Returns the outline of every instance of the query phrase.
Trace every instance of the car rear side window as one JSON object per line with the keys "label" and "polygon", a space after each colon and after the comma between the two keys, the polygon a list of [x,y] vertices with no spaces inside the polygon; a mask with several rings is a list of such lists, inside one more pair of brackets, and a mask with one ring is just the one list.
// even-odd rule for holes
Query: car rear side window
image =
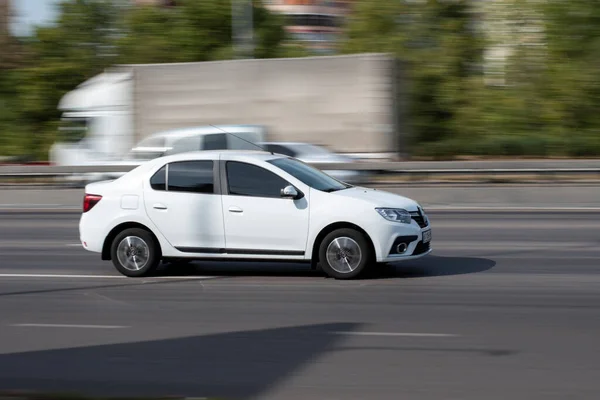
{"label": "car rear side window", "polygon": [[210,194],[214,193],[213,161],[209,160],[198,160],[194,161],[174,162],[169,164],[168,175],[168,191],[179,192],[206,193]]}
{"label": "car rear side window", "polygon": [[263,168],[247,163],[229,161],[226,165],[227,178],[229,191],[231,195],[258,197],[281,198],[281,190],[285,188],[289,183],[285,180],[277,175]]}
{"label": "car rear side window", "polygon": [[150,184],[152,189],[155,190],[162,191],[166,190],[166,166],[164,166],[156,172],[152,177],[150,180]]}

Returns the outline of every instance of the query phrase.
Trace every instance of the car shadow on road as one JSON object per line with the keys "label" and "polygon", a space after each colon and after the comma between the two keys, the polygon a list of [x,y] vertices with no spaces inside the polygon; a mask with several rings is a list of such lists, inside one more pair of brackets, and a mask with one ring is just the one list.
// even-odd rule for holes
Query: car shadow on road
{"label": "car shadow on road", "polygon": [[153,275],[157,277],[166,276],[174,277],[207,276],[231,277],[324,277],[323,272],[316,270],[312,270],[309,263],[283,262],[225,261],[195,261],[187,264],[163,264],[159,268]]}
{"label": "car shadow on road", "polygon": [[370,279],[401,278],[419,278],[473,274],[487,271],[495,267],[496,262],[490,259],[474,257],[428,256],[417,260],[387,264],[371,271],[365,278]]}
{"label": "car shadow on road", "polygon": [[352,332],[360,330],[362,323],[327,323],[254,330],[227,332],[197,336],[176,337],[177,333],[173,332],[174,337],[145,340],[123,339],[121,343],[12,353],[0,355],[0,391],[46,392],[94,396],[167,398],[186,397],[213,397],[234,399],[258,398],[271,388],[291,377],[324,354],[334,351],[344,338],[336,332]]}
{"label": "car shadow on road", "polygon": [[[184,265],[163,266],[156,272],[155,276],[207,276],[205,275],[224,277],[303,277],[326,278],[325,274],[319,269],[311,271],[310,264],[305,263],[247,262],[205,262],[199,261]],[[362,276],[361,279],[423,278],[428,277],[471,274],[487,271],[495,266],[496,262],[490,259],[473,257],[459,257],[437,256],[430,255],[421,259],[375,266],[370,272]]]}

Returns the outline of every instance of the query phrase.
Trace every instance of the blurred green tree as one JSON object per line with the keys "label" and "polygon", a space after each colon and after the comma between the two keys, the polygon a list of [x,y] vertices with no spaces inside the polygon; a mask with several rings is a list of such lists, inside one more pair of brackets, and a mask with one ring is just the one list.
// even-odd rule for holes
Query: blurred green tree
{"label": "blurred green tree", "polygon": [[[600,58],[600,9],[596,0],[500,0],[488,2],[424,0],[405,1],[357,0],[340,45],[342,53],[387,52],[394,54],[406,68],[409,85],[413,154],[444,156],[476,154],[507,155],[600,155],[600,84],[596,76]],[[27,153],[45,160],[50,145],[57,139],[58,101],[65,93],[113,63],[131,63],[206,61],[233,58],[231,12],[231,0],[178,0],[175,7],[130,6],[123,0],[63,0],[59,5],[59,17],[54,25],[37,28],[32,38],[13,39],[6,29],[0,29],[0,153]],[[287,46],[283,18],[270,13],[256,1],[253,9],[254,31],[254,58],[306,56],[302,48]]]}
{"label": "blurred green tree", "polygon": [[[57,129],[60,115],[57,107],[62,95],[109,66],[118,63],[152,63],[202,61],[233,58],[231,32],[231,0],[178,1],[176,7],[133,6],[118,0],[64,0],[58,4],[58,19],[53,25],[37,28],[33,36],[25,40],[24,47],[26,55],[16,74],[1,74],[0,83],[0,124],[22,127],[17,135],[14,130],[0,128],[0,152],[8,153],[8,137],[19,137],[19,147],[12,146],[12,152],[19,151],[38,159],[47,159],[49,146],[59,138]],[[254,10],[255,57],[262,58],[303,54],[293,49],[288,50],[281,45],[285,37],[282,19],[256,3]],[[11,99],[12,108],[2,107],[7,103],[6,98]]]}
{"label": "blurred green tree", "polygon": [[461,110],[472,102],[471,91],[474,84],[472,78],[481,76],[481,65],[484,46],[483,39],[476,29],[473,23],[471,2],[461,0],[446,2],[427,0],[412,2],[383,2],[375,0],[359,0],[355,5],[353,14],[345,28],[346,39],[341,45],[341,51],[345,53],[374,52],[388,52],[394,54],[407,70],[410,92],[410,118],[413,134],[413,144],[443,141],[464,135],[463,126],[456,121],[463,121]]}
{"label": "blurred green tree", "polygon": [[100,72],[115,60],[113,41],[115,21],[119,11],[112,2],[107,0],[75,0],[58,3],[59,11],[58,21],[51,26],[37,28],[33,37],[27,40],[25,46],[27,54],[24,67],[20,69],[15,81],[18,89],[18,98],[17,102],[21,121],[25,123],[29,132],[24,141],[26,154],[39,159],[46,159],[49,146],[57,139],[57,123],[60,115],[57,106],[60,99],[67,91],[71,90],[86,79]]}
{"label": "blurred green tree", "polygon": [[596,76],[600,58],[600,8],[597,1],[573,0],[540,1],[536,0],[502,0],[483,2],[425,0],[408,2],[382,2],[375,0],[358,0],[353,16],[346,27],[347,39],[342,46],[343,52],[383,51],[395,54],[408,68],[411,110],[410,117],[416,144],[424,144],[413,148],[413,154],[445,156],[466,155],[541,156],[558,155],[579,156],[600,155],[600,84]]}
{"label": "blurred green tree", "polygon": [[16,105],[15,100],[17,95],[15,79],[15,71],[22,63],[21,48],[19,41],[11,35],[8,23],[11,17],[9,6],[8,2],[0,2],[0,141],[0,145],[4,150],[4,155],[12,155],[20,153],[20,137],[15,127],[15,122],[17,118]]}
{"label": "blurred green tree", "polygon": [[548,62],[544,74],[545,79],[539,90],[539,97],[546,100],[544,121],[548,129],[563,138],[569,156],[583,156],[600,155],[600,82],[597,77],[600,64],[600,3],[595,0],[570,0],[563,1],[543,3],[547,41],[547,52]]}
{"label": "blurred green tree", "polygon": [[[120,63],[143,63],[207,61],[234,58],[232,43],[232,0],[181,1],[174,7],[141,6],[130,9],[123,22],[125,34],[117,40]],[[255,2],[253,9],[254,35],[254,58],[267,58],[285,55],[280,46],[285,39],[284,22],[280,16],[270,13],[259,2]]]}

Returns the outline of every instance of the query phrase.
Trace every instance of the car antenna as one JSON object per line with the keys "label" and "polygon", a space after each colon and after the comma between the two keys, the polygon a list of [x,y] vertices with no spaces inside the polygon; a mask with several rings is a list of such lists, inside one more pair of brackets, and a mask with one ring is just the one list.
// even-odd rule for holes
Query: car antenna
{"label": "car antenna", "polygon": [[269,151],[262,147],[257,144],[250,141],[242,138],[236,135],[226,131],[214,125],[210,124],[208,125],[210,126],[219,130],[220,130],[225,133],[233,136],[239,139],[257,147],[261,149],[262,151],[269,152],[273,155],[274,155],[273,151]]}

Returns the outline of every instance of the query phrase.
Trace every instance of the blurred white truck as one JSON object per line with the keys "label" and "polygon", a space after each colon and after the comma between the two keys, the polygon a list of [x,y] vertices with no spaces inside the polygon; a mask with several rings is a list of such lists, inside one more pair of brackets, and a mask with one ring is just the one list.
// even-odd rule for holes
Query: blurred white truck
{"label": "blurred white truck", "polygon": [[314,143],[325,146],[336,152],[356,154],[376,154],[385,157],[399,153],[405,131],[401,125],[403,96],[399,82],[399,69],[393,59],[384,54],[360,54],[356,55],[281,59],[257,59],[186,63],[139,65],[118,65],[84,82],[61,99],[59,108],[62,112],[62,139],[50,149],[50,162],[59,165],[79,165],[121,163],[138,143],[154,134],[177,129],[215,125],[264,127],[266,135],[259,140]]}

